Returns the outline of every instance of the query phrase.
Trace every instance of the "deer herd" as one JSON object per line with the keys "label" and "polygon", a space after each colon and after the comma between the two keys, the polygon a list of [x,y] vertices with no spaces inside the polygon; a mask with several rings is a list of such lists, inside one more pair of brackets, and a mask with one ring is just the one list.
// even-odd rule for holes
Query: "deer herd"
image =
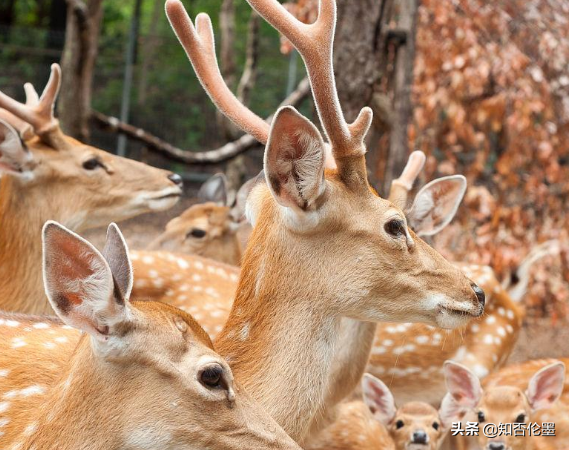
{"label": "deer herd", "polygon": [[[516,285],[500,283],[490,267],[449,262],[420,238],[438,233],[452,220],[466,190],[466,179],[459,175],[432,180],[410,200],[413,184],[422,171],[426,156],[416,151],[384,200],[367,184],[365,139],[372,120],[371,110],[364,107],[352,124],[345,120],[336,92],[332,52],[336,18],[336,0],[320,0],[318,19],[310,25],[295,20],[277,0],[247,0],[254,10],[293,44],[305,62],[322,131],[292,107],[280,107],[269,124],[241,104],[226,85],[218,68],[211,20],[202,13],[192,22],[179,0],[166,0],[166,14],[205,91],[223,114],[266,146],[263,172],[232,196],[222,175],[215,176],[202,187],[199,202],[171,221],[146,250],[130,251],[115,222],[172,207],[183,194],[180,176],[110,154],[64,135],[53,113],[62,75],[56,63],[41,98],[30,84],[25,84],[25,105],[0,92],[0,449],[197,449],[426,450],[442,448],[498,450],[569,449],[569,389],[565,389],[565,360],[536,360],[506,367],[524,318],[523,298],[533,262],[558,251],[558,242],[546,242],[534,248],[520,268]],[[544,425],[540,436],[501,434],[488,438],[481,429],[490,424]],[[106,244],[100,251],[76,233],[108,225]],[[456,432],[460,425],[479,426],[477,435]],[[546,436],[549,422],[557,424],[555,436]]]}

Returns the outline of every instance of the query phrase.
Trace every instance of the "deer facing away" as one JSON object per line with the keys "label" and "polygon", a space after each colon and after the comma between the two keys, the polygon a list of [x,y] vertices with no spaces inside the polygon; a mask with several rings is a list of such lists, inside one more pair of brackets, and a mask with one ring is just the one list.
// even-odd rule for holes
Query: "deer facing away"
{"label": "deer facing away", "polygon": [[[106,246],[101,254],[86,241],[55,222],[48,222],[44,228],[44,269],[46,290],[50,303],[63,322],[84,332],[58,381],[32,410],[18,408],[18,397],[32,396],[45,388],[37,384],[4,394],[0,408],[0,434],[4,448],[11,443],[13,449],[72,449],[88,447],[93,450],[134,448],[193,449],[199,448],[224,449],[262,448],[273,449],[300,449],[277,424],[235,385],[230,367],[214,350],[210,339],[191,316],[171,306],[153,302],[130,301],[132,270],[125,241],[114,223],[109,228]],[[28,326],[45,329],[55,324],[28,320]]]}

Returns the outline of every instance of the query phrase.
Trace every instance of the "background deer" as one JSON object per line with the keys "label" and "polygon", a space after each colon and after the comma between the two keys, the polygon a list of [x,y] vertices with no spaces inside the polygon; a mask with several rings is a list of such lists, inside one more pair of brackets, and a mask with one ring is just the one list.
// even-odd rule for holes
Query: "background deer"
{"label": "background deer", "polygon": [[[445,360],[450,359],[466,365],[481,378],[495,370],[506,362],[516,342],[526,310],[519,304],[527,288],[531,266],[541,258],[559,253],[558,241],[550,241],[536,247],[518,267],[518,284],[508,287],[512,295],[499,283],[490,267],[470,264],[458,264],[466,275],[477,282],[484,290],[487,300],[484,316],[452,331],[442,331],[424,324],[379,324],[367,370],[387,383],[399,403],[419,400],[438,405],[446,392],[442,368]],[[450,222],[464,194],[467,181],[462,177],[444,177],[428,184],[418,192],[411,207],[407,211],[408,221],[418,235],[434,235]],[[409,193],[415,180],[422,168],[424,161],[415,151],[410,158],[407,166],[399,179],[394,181],[389,198],[402,207],[407,206]]]}
{"label": "background deer", "polygon": [[[337,165],[337,170],[324,172],[326,148],[323,138],[314,125],[292,108],[284,107],[277,112],[270,128],[264,121],[240,104],[224,83],[217,66],[211,22],[205,14],[198,15],[195,28],[179,1],[168,0],[166,8],[169,19],[205,88],[221,111],[243,129],[267,144],[265,159],[266,184],[258,184],[249,195],[247,213],[254,226],[249,246],[244,256],[240,281],[230,317],[216,344],[219,351],[230,361],[236,377],[296,441],[302,441],[327,407],[326,395],[337,380],[332,378],[331,364],[336,355],[341,317],[371,321],[390,320],[415,320],[446,327],[457,327],[483,312],[483,292],[453,266],[409,231],[402,211],[372,193],[367,182],[363,141],[371,120],[371,111],[365,107],[353,124],[346,123],[340,108],[333,79],[332,46],[336,9],[335,1],[322,1],[318,20],[312,25],[298,24],[278,2],[249,0],[254,9],[276,28],[287,36],[299,51],[306,64],[317,108]],[[363,372],[368,355],[361,352],[349,363]],[[303,368],[310,366],[311,376],[307,377]],[[408,277],[410,272],[422,273],[420,277]],[[357,385],[350,380],[347,390]]]}
{"label": "background deer", "polygon": [[24,106],[0,92],[0,105],[3,117],[11,122],[0,120],[0,269],[0,308],[12,311],[46,313],[51,310],[45,297],[41,280],[41,249],[40,230],[45,220],[54,219],[77,231],[104,225],[113,220],[122,220],[150,211],[161,211],[174,205],[182,193],[180,177],[170,172],[153,168],[138,162],[117,157],[79,142],[63,134],[53,114],[53,110],[60,83],[60,67],[53,64],[50,80],[39,100],[32,85],[26,84],[28,102]]}
{"label": "background deer", "polygon": [[[80,237],[54,222],[48,222],[44,229],[44,268],[46,292],[52,306],[64,323],[85,332],[72,356],[61,373],[58,382],[32,410],[19,409],[18,399],[41,391],[44,387],[36,384],[4,394],[0,409],[0,417],[3,448],[12,443],[12,448],[71,449],[84,447],[87,442],[90,449],[157,448],[184,448],[241,449],[245,448],[296,449],[300,448],[246,395],[235,387],[231,370],[225,361],[214,351],[210,339],[190,315],[162,303],[129,301],[132,284],[132,270],[125,241],[115,224],[109,227],[107,242],[102,254]],[[28,321],[30,327],[48,323]],[[62,326],[51,321],[48,326]],[[10,374],[6,373],[3,378],[10,379]]]}
{"label": "background deer", "polygon": [[[549,437],[537,440],[537,449],[552,449],[569,448],[569,378],[565,377],[563,389],[562,393],[558,401],[547,409],[535,411],[533,415],[533,420],[538,423],[549,422],[555,422],[555,439]],[[483,388],[488,389],[497,386],[512,386],[524,391],[528,385],[531,379],[537,372],[547,367],[562,362],[566,368],[569,363],[569,358],[561,358],[557,359],[546,359],[532,360],[521,363],[509,365],[491,374],[483,380]]]}
{"label": "background deer", "polygon": [[257,179],[248,180],[235,195],[231,195],[228,189],[226,177],[222,174],[216,174],[203,184],[198,193],[198,198],[204,202],[190,207],[179,216],[171,220],[166,226],[166,230],[148,246],[149,250],[160,249],[198,255],[236,266],[240,265],[243,251],[251,231],[251,225],[244,218],[246,198]]}
{"label": "background deer", "polygon": [[310,450],[374,450],[378,449],[395,450],[436,450],[440,447],[455,417],[453,410],[448,410],[444,403],[438,411],[429,404],[422,402],[410,402],[397,409],[393,396],[388,388],[383,382],[369,374],[365,374],[362,380],[363,401],[355,401],[339,405],[336,421],[310,441],[306,448]]}
{"label": "background deer", "polygon": [[[522,377],[513,385],[498,383],[487,385],[482,389],[478,377],[465,366],[449,361],[444,366],[446,381],[450,397],[446,403],[451,404],[462,417],[462,421],[478,422],[480,430],[479,436],[460,437],[460,440],[476,442],[479,448],[486,450],[527,450],[553,448],[557,449],[566,448],[554,436],[530,437],[526,435],[486,437],[482,431],[484,424],[515,423],[528,424],[536,421],[536,412],[541,410],[546,411],[553,406],[560,396],[564,388],[565,366],[562,362],[558,361],[532,372],[531,378]],[[551,422],[556,422],[556,417],[552,415]],[[525,373],[520,371],[518,377]]]}

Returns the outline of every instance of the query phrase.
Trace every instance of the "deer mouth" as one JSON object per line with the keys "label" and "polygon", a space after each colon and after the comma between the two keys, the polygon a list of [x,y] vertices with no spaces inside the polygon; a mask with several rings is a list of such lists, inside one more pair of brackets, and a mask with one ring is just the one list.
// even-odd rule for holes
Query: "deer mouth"
{"label": "deer mouth", "polygon": [[456,306],[444,305],[440,305],[437,317],[437,325],[442,328],[451,329],[457,328],[466,325],[470,320],[481,316],[483,312],[483,308],[479,308],[472,306],[466,306],[462,308]]}

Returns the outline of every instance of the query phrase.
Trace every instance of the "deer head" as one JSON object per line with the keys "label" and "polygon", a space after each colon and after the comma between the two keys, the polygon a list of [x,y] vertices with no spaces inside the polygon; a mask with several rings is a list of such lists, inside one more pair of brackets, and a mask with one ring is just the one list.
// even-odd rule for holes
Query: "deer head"
{"label": "deer head", "polygon": [[447,361],[444,367],[446,382],[450,398],[446,397],[443,403],[452,404],[457,412],[464,417],[464,421],[479,422],[479,436],[470,438],[476,440],[481,449],[488,450],[532,450],[532,438],[527,435],[527,429],[523,435],[487,437],[483,431],[484,425],[488,423],[496,424],[529,424],[532,420],[533,414],[537,411],[551,407],[561,395],[564,387],[565,365],[561,362],[557,362],[542,368],[533,375],[525,391],[513,386],[493,386],[483,390],[477,377],[467,368],[451,361]]}
{"label": "deer head", "polygon": [[113,224],[109,227],[105,249],[100,253],[88,242],[55,222],[47,222],[43,231],[45,288],[51,305],[64,323],[85,333],[81,339],[59,384],[53,388],[43,404],[39,406],[37,421],[29,425],[24,435],[23,449],[32,446],[44,449],[77,448],[89,441],[89,449],[120,448],[240,449],[244,448],[299,449],[265,412],[235,386],[230,366],[214,351],[211,340],[190,315],[163,303],[130,301],[133,279],[127,246],[118,228]]}
{"label": "deer head", "polygon": [[[483,292],[453,266],[410,231],[404,213],[390,202],[373,194],[367,181],[364,140],[372,118],[371,110],[365,107],[353,123],[347,124],[340,107],[333,76],[332,53],[336,7],[334,0],[322,0],[317,21],[309,26],[298,22],[275,0],[249,0],[254,9],[292,42],[302,56],[307,68],[318,113],[328,141],[312,123],[292,107],[284,107],[278,110],[270,126],[240,103],[224,83],[217,66],[211,21],[206,14],[198,15],[194,26],[179,0],[168,0],[166,4],[167,15],[206,90],[221,111],[239,126],[266,144],[264,165],[265,183],[255,187],[248,198],[247,215],[255,227],[245,260],[244,271],[272,273],[280,272],[296,277],[298,289],[305,293],[308,281],[319,294],[312,299],[314,306],[324,308],[331,313],[364,320],[421,321],[453,329],[483,312]],[[273,289],[275,278],[249,279],[244,279],[258,290]],[[325,159],[329,145],[338,169],[325,171]],[[314,284],[313,280],[327,280]]]}
{"label": "deer head", "polygon": [[203,203],[193,205],[166,225],[166,230],[149,245],[148,249],[161,249],[198,255],[233,265],[240,266],[243,248],[246,244],[250,231],[250,226],[244,219],[245,204],[248,193],[255,182],[255,178],[244,184],[235,195],[231,195],[228,190],[226,177],[222,174],[216,174],[206,181],[201,187],[198,193],[198,197]]}
{"label": "deer head", "polygon": [[38,230],[46,219],[56,219],[70,227],[77,230],[104,225],[113,220],[123,220],[146,212],[163,210],[173,206],[181,195],[181,179],[178,175],[131,160],[121,158],[82,143],[64,134],[61,130],[53,112],[60,85],[61,72],[58,65],[53,63],[50,78],[40,99],[30,83],[25,85],[27,100],[25,106],[0,92],[0,126],[0,174],[2,178],[2,201],[5,210],[11,202],[17,203],[17,211],[32,213],[38,220]]}
{"label": "deer head", "polygon": [[386,427],[395,445],[395,450],[437,450],[441,445],[449,429],[448,425],[444,423],[440,417],[448,417],[452,412],[447,410],[447,406],[443,404],[438,411],[430,405],[423,402],[409,402],[397,409],[394,398],[388,387],[379,379],[369,374],[365,374],[362,380],[363,400],[369,408],[375,419]]}

